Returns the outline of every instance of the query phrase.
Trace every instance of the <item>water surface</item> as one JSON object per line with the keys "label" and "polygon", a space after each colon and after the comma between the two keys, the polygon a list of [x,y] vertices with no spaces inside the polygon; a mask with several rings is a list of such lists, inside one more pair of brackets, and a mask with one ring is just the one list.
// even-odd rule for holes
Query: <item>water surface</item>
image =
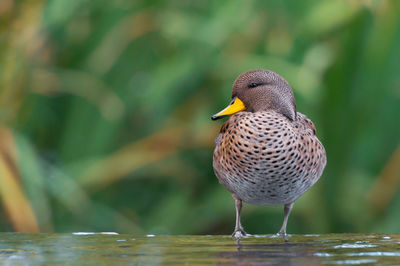
{"label": "water surface", "polygon": [[113,233],[90,233],[80,232],[69,234],[30,234],[0,233],[0,263],[7,265],[48,265],[63,264],[71,265],[84,264],[113,265],[176,265],[223,264],[230,265],[234,264],[245,265],[322,265],[338,264],[349,265],[400,265],[400,235],[384,235],[372,234],[368,235],[344,234],[312,235],[290,235],[287,242],[280,238],[273,235],[257,235],[242,239],[239,244],[229,236],[169,236],[157,235],[137,236]]}

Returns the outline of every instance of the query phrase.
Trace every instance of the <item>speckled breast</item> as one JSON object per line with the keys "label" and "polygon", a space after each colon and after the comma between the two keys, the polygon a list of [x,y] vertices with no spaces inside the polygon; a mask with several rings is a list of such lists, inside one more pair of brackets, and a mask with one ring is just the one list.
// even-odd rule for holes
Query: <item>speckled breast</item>
{"label": "speckled breast", "polygon": [[223,126],[219,135],[216,139],[216,147],[214,151],[213,165],[215,173],[221,183],[238,198],[246,202],[259,205],[280,205],[293,202],[313,185],[320,177],[326,164],[326,157],[324,147],[315,135],[315,128],[313,124],[305,115],[298,113],[296,121],[291,121],[281,114],[271,111],[269,112],[241,112],[232,116]]}

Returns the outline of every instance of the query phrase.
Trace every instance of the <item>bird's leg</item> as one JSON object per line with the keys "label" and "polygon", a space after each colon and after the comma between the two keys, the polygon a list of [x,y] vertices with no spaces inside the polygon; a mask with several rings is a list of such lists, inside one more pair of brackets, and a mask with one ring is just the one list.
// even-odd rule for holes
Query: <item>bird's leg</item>
{"label": "bird's leg", "polygon": [[234,197],[235,201],[236,213],[236,222],[234,231],[231,237],[240,238],[247,235],[243,228],[240,221],[240,215],[242,206],[242,202],[241,200]]}
{"label": "bird's leg", "polygon": [[294,202],[287,204],[284,205],[284,218],[282,226],[279,232],[278,231],[278,235],[284,236],[285,238],[286,234],[286,229],[288,218],[290,214],[291,210],[293,206]]}

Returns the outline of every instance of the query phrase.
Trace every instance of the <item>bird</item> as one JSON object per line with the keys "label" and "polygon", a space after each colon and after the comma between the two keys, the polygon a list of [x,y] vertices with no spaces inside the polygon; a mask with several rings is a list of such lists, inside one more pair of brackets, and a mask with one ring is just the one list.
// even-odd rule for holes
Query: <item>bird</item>
{"label": "bird", "polygon": [[212,120],[230,116],[221,128],[219,133],[215,140],[216,145],[213,154],[213,166],[214,172],[219,181],[232,195],[235,201],[236,215],[235,227],[232,237],[239,239],[247,235],[241,223],[241,217],[242,202],[257,205],[284,205],[284,218],[281,228],[277,234],[285,238],[287,236],[286,229],[289,216],[295,201],[315,184],[321,176],[327,163],[325,148],[316,135],[316,129],[312,121],[305,115],[297,111],[296,104],[292,88],[285,79],[273,71],[261,69],[257,69],[240,74],[233,84],[231,102],[226,108],[212,116]]}

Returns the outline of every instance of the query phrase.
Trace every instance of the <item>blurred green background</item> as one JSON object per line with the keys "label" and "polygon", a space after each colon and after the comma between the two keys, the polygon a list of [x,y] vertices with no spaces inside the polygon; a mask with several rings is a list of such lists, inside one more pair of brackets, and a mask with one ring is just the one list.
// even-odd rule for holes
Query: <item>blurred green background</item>
{"label": "blurred green background", "polygon": [[[273,70],[286,78],[293,87],[299,111],[308,115],[316,124],[317,134],[327,149],[328,164],[321,180],[295,204],[288,226],[289,233],[372,232],[400,232],[400,5],[400,1],[350,1],[310,0],[266,1],[110,0],[0,0],[0,166],[0,230],[26,232],[112,231],[136,234],[231,234],[234,226],[234,203],[229,192],[219,184],[212,171],[212,154],[215,138],[223,121],[212,122],[209,117],[229,103],[233,80],[242,72],[260,68]],[[276,233],[280,227],[283,217],[283,208],[255,206],[244,204],[242,222],[249,233]]]}

